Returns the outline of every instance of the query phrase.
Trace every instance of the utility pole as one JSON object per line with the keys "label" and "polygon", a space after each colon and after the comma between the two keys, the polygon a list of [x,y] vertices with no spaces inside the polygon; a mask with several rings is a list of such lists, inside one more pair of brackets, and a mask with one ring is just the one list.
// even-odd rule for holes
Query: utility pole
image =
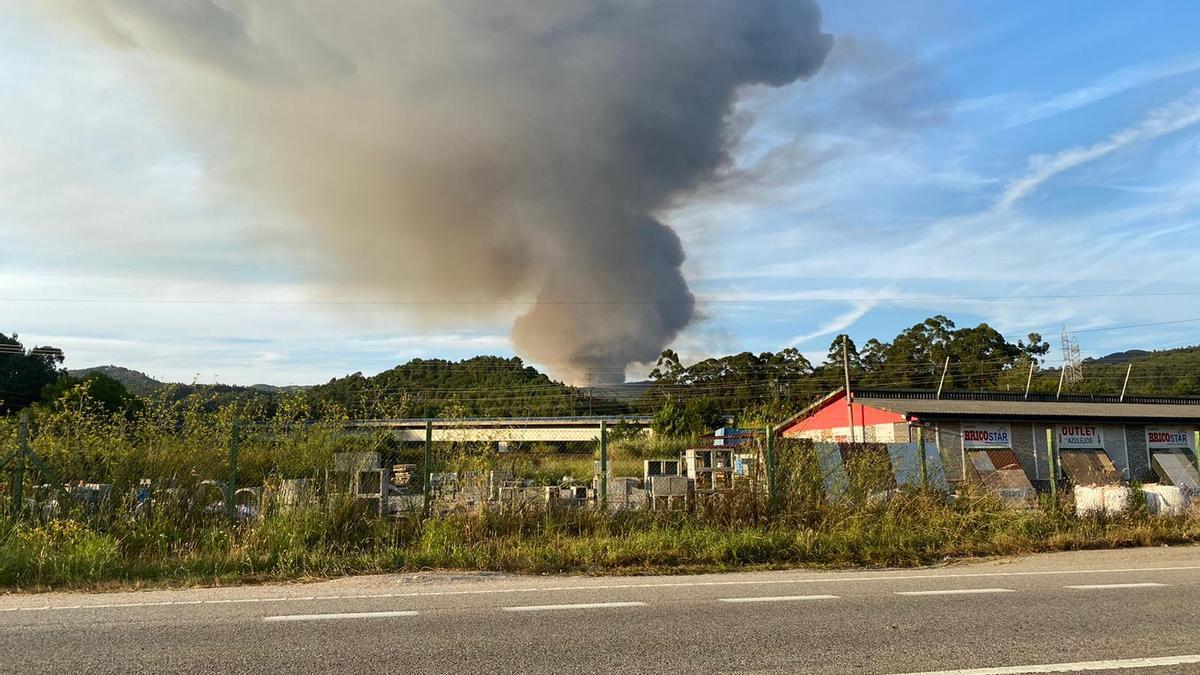
{"label": "utility pole", "polygon": [[947,356],[944,364],[943,371],[940,378],[936,396],[937,399],[940,399],[943,389],[946,376],[947,375],[950,358],[951,357]]}
{"label": "utility pole", "polygon": [[1127,371],[1122,388],[1120,398],[1120,402],[1124,401],[1125,396],[1132,369],[1133,364],[1131,361],[1128,365]]}
{"label": "utility pole", "polygon": [[1067,369],[1065,363],[1062,370],[1060,373],[1060,381],[1058,386],[1058,390],[1056,396],[1056,400],[1061,398],[1061,395],[1066,374]]}
{"label": "utility pole", "polygon": [[607,438],[607,422],[602,420],[600,424],[600,434],[599,438],[600,452],[600,502],[602,511],[607,513],[608,479],[608,461]]}
{"label": "utility pole", "polygon": [[851,444],[856,442],[855,426],[852,399],[848,353],[848,335],[842,334],[843,359],[845,386],[845,393],[847,405],[850,436]]}
{"label": "utility pole", "polygon": [[1027,383],[1025,389],[1025,393],[1024,397],[1027,401],[1031,387],[1032,377],[1035,369],[1036,361],[1031,360],[1031,362],[1027,378]]}

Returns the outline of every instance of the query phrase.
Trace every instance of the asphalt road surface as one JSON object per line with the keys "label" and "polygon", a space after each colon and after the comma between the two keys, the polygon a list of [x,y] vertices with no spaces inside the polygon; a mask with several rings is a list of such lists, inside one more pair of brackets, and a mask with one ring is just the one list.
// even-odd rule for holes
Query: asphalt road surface
{"label": "asphalt road surface", "polygon": [[1113,672],[1200,673],[1200,547],[1162,548],[1056,554],[918,570],[830,572],[799,571],[663,577],[540,577],[451,574],[358,577],[322,583],[98,594],[0,595],[0,672],[275,672],[584,673],[736,673],[972,673]]}

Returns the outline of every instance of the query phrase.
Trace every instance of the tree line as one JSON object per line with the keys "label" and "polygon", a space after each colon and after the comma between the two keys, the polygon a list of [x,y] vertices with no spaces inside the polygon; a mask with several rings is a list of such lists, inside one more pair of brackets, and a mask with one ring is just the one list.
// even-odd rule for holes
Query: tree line
{"label": "tree line", "polygon": [[[212,410],[232,402],[251,402],[268,417],[285,404],[289,415],[360,417],[483,417],[653,414],[659,430],[673,435],[705,432],[734,418],[739,424],[760,424],[780,420],[844,383],[846,363],[855,387],[932,389],[940,385],[944,369],[947,390],[1023,390],[1028,381],[1034,392],[1055,392],[1061,370],[1044,366],[1050,345],[1035,332],[1013,342],[987,323],[961,327],[940,314],[902,330],[890,340],[870,339],[860,346],[844,334],[833,338],[823,360],[815,364],[795,348],[759,353],[746,352],[705,359],[686,366],[674,350],[663,351],[646,383],[591,389],[564,385],[515,357],[480,356],[462,360],[415,359],[373,376],[356,373],[308,388],[287,391],[225,385],[168,385],[151,395],[177,398],[203,394]],[[17,335],[0,335],[0,415],[35,405],[66,405],[85,396],[99,402],[108,414],[135,415],[141,400],[116,379],[98,371],[73,379],[63,368],[64,354],[53,346],[24,347]],[[1137,352],[1084,362],[1084,379],[1065,390],[1074,393],[1120,393],[1130,362],[1135,366],[1127,387],[1130,395],[1200,395],[1200,346],[1157,352]]]}

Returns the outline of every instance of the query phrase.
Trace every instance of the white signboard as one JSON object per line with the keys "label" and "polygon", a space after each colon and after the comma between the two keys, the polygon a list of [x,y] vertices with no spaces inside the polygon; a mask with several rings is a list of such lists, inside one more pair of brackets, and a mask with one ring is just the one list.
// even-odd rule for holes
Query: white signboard
{"label": "white signboard", "polygon": [[1012,448],[1011,431],[1008,424],[963,424],[962,430],[963,448]]}
{"label": "white signboard", "polygon": [[1084,448],[1089,449],[1104,447],[1102,429],[1096,425],[1078,424],[1061,424],[1057,426],[1058,449]]}
{"label": "white signboard", "polygon": [[1147,444],[1150,449],[1193,448],[1193,433],[1186,428],[1168,427],[1150,427],[1146,429]]}

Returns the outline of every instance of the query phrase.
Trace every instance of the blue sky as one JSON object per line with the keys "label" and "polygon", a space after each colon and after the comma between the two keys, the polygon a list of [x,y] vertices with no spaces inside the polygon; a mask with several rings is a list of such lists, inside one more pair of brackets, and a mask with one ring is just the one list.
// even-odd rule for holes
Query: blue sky
{"label": "blue sky", "polygon": [[[886,338],[934,313],[947,314],[962,326],[986,320],[1014,339],[1034,330],[1055,336],[1064,324],[1076,332],[1085,355],[1200,343],[1200,305],[1200,46],[1195,39],[1200,4],[1182,2],[1104,3],[824,2],[825,27],[837,40],[824,68],[813,79],[781,89],[746,90],[738,107],[735,164],[720,181],[683,197],[662,216],[681,234],[689,257],[684,271],[701,302],[701,317],[672,345],[687,358],[794,346],[818,359],[836,333]],[[71,368],[116,362],[171,381],[313,383],[354,371],[376,372],[413,357],[463,357],[481,353],[513,353],[506,334],[512,317],[459,317],[432,328],[383,308],[313,304],[326,295],[316,263],[280,251],[273,234],[292,227],[286,214],[269,211],[212,177],[223,139],[202,143],[182,130],[148,83],[146,65],[54,24],[42,15],[10,3],[0,11],[0,330],[65,349]],[[1162,325],[1116,330],[1107,327],[1151,323]]]}

